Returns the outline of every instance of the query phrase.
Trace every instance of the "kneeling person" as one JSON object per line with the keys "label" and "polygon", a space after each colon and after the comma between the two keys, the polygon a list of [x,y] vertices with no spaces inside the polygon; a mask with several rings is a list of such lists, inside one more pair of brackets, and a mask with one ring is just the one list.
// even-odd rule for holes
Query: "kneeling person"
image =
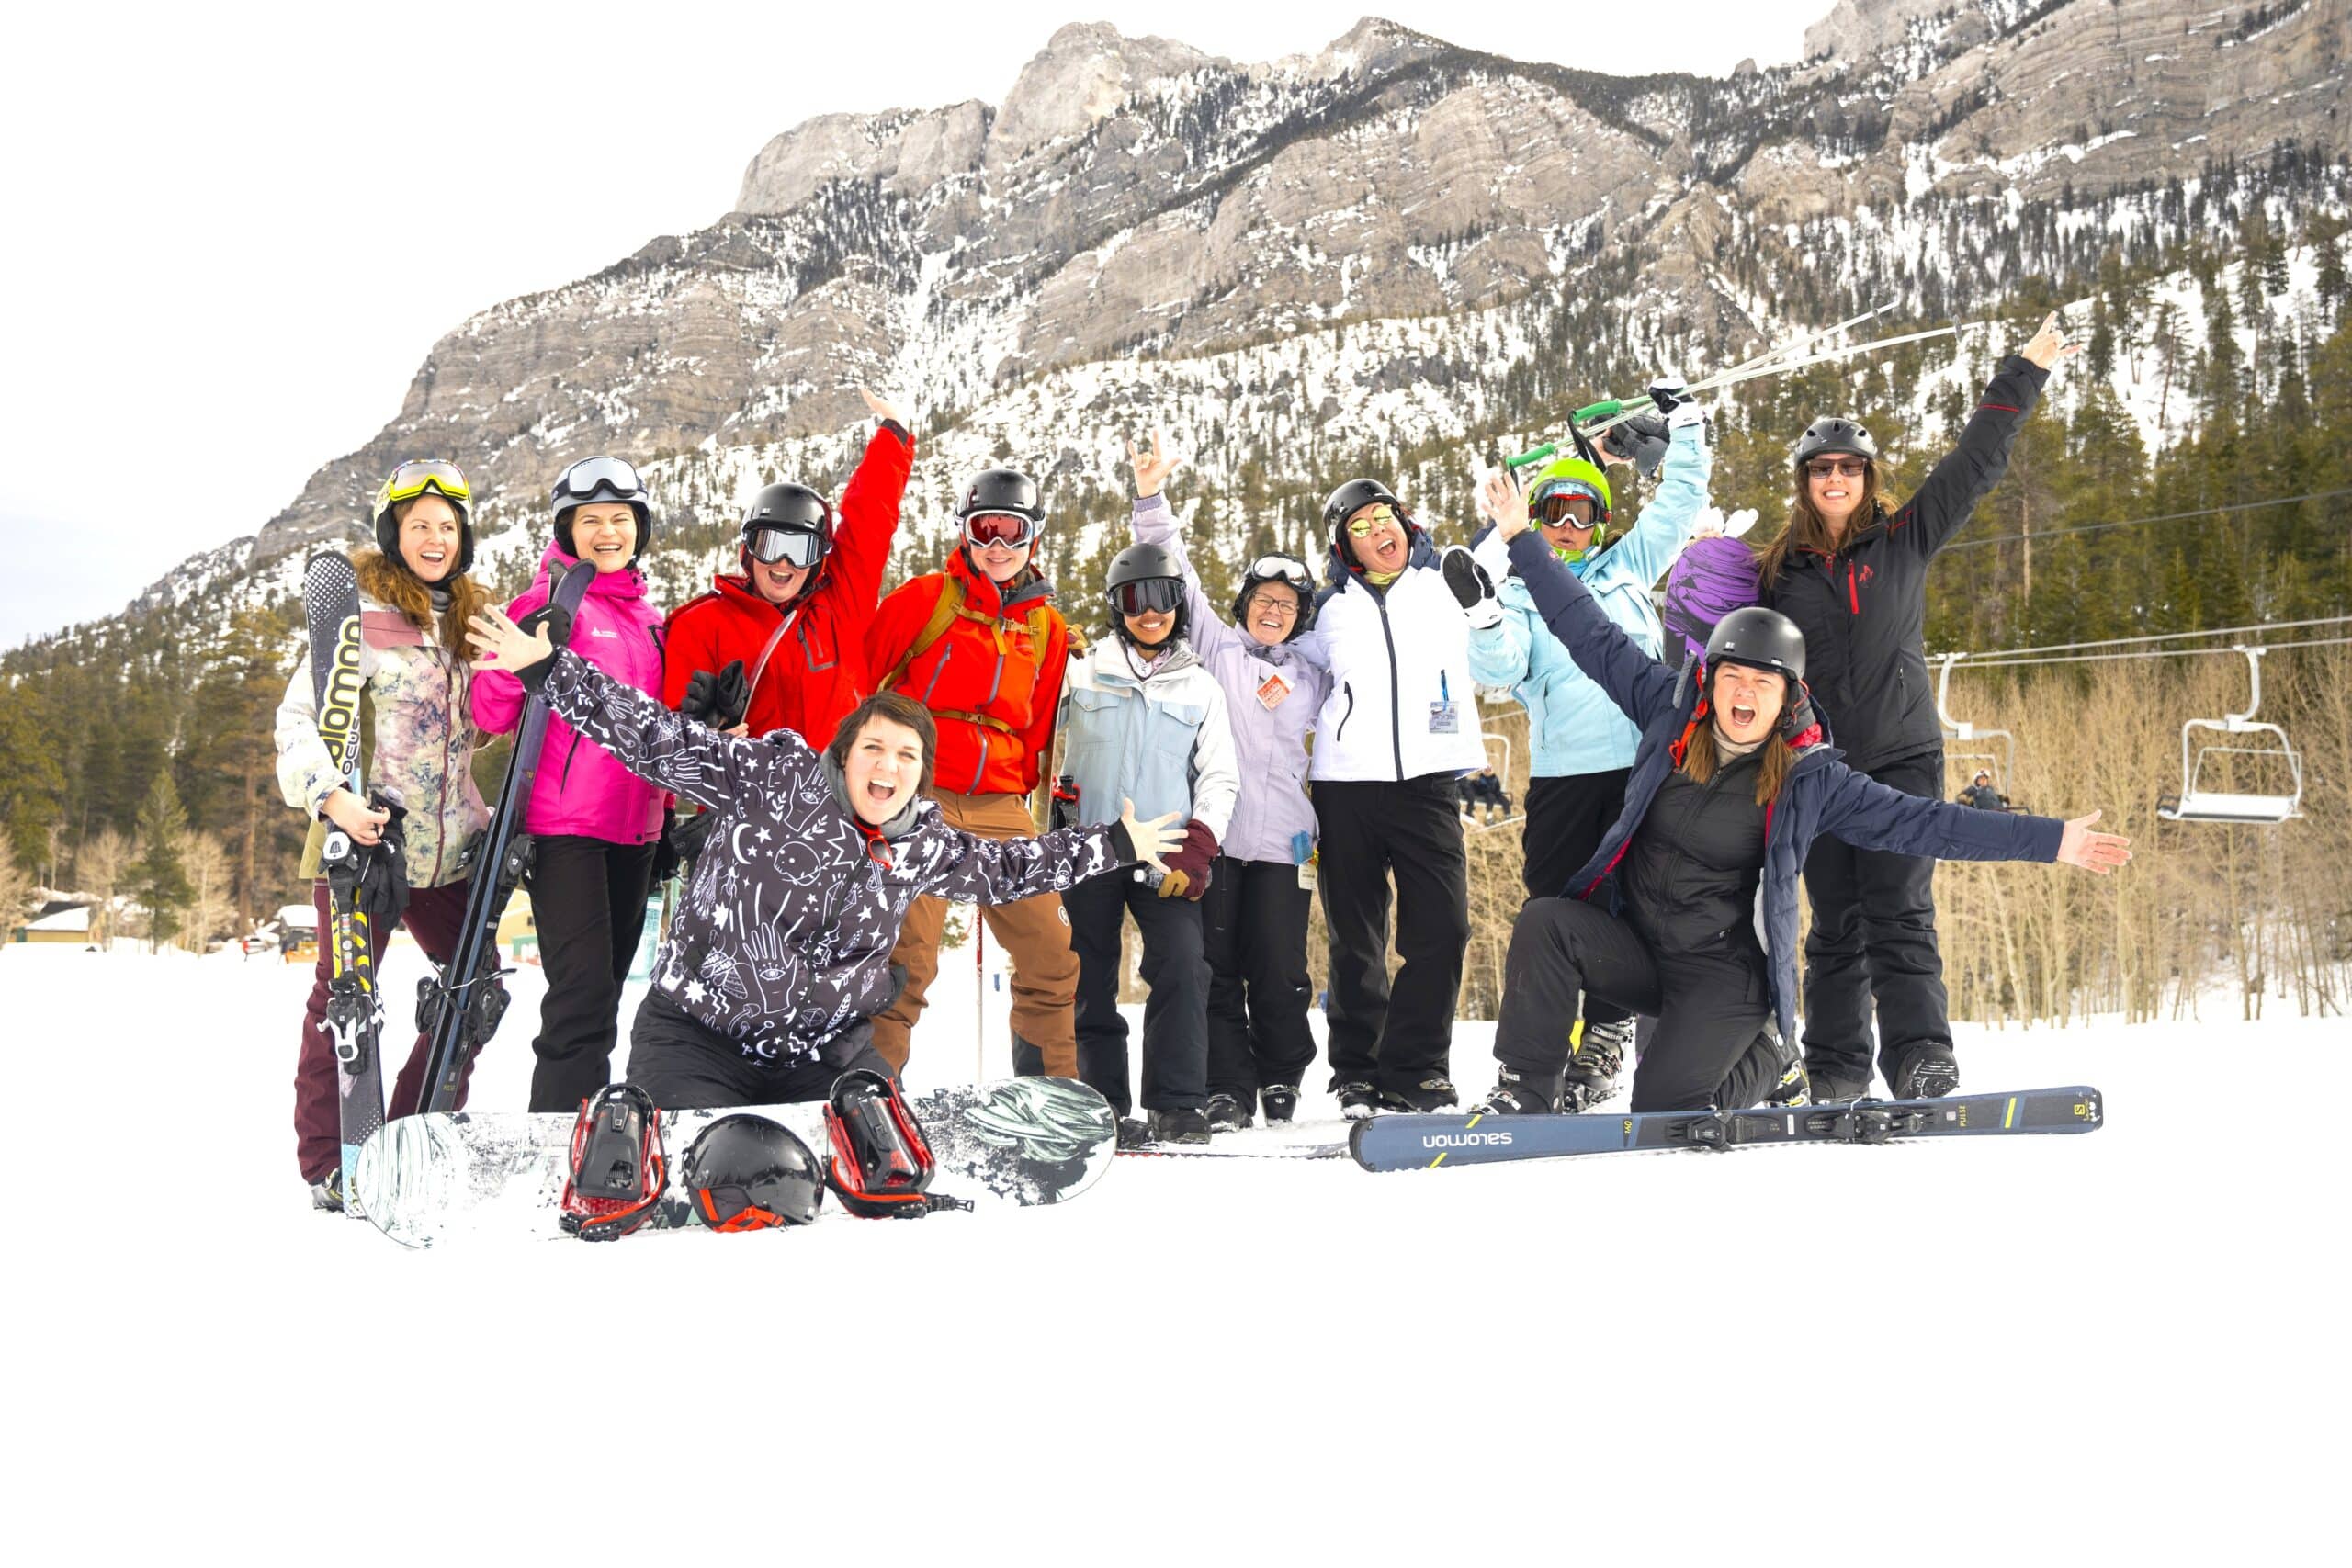
{"label": "kneeling person", "polygon": [[821,755],[786,728],[760,740],[719,734],[610,679],[570,651],[555,652],[547,629],[532,637],[493,610],[472,622],[482,658],[545,692],[551,708],[644,779],[699,803],[718,818],[656,964],[652,987],[634,1024],[627,1077],[665,1110],[819,1100],[846,1069],[890,1070],[873,1046],[871,1020],[896,990],[888,959],[910,905],[922,894],[993,905],[1073,885],[1139,860],[1155,865],[1182,838],[1172,814],[1138,823],[1130,807],[1096,825],[1029,838],[987,840],[950,827],[926,796],[936,736],[928,712],[906,697],[879,693],[850,712]]}

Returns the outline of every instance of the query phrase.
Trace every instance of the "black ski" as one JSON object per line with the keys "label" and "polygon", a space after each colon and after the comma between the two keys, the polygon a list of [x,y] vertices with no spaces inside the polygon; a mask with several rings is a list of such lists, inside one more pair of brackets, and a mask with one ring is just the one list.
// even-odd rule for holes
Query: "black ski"
{"label": "black ski", "polygon": [[[383,1124],[385,1106],[380,1057],[382,1010],[373,964],[373,946],[359,891],[371,857],[349,834],[329,818],[322,849],[322,865],[329,888],[329,928],[322,933],[331,957],[330,994],[325,1022],[336,1054],[342,1168],[346,1184],[363,1145]],[[356,570],[340,553],[320,552],[306,562],[303,593],[319,733],[350,792],[366,800],[360,756],[361,613]]]}
{"label": "black ski", "polygon": [[[496,948],[496,928],[510,898],[530,869],[534,842],[521,829],[548,727],[548,710],[543,696],[533,694],[523,709],[506,773],[488,827],[471,857],[471,885],[458,939],[447,967],[419,985],[418,1021],[420,1032],[431,1037],[423,1110],[446,1112],[455,1107],[466,1066],[494,1033],[509,1002]],[[574,616],[596,570],[583,561],[573,566],[553,584],[551,603]]]}
{"label": "black ski", "polygon": [[2069,1087],[1922,1100],[1871,1101],[1792,1108],[1653,1113],[1383,1115],[1353,1125],[1349,1152],[1364,1169],[1384,1171],[1640,1150],[1722,1149],[1791,1143],[1881,1143],[1916,1138],[2092,1132],[2103,1123],[2102,1098],[2095,1088]]}

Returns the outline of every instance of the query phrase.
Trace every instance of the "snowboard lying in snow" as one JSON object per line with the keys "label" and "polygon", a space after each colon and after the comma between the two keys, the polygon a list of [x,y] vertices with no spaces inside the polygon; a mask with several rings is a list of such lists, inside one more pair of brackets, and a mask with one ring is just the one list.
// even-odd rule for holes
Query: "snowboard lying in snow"
{"label": "snowboard lying in snow", "polygon": [[[373,1134],[360,1152],[352,1190],[364,1215],[392,1239],[420,1248],[458,1235],[490,1235],[560,1237],[560,1208],[575,1116],[569,1113],[458,1112],[401,1117]],[[1073,1080],[1034,1077],[944,1088],[907,1098],[937,1162],[930,1190],[982,1206],[1035,1206],[1066,1201],[1092,1187],[1112,1163],[1115,1132],[1112,1109],[1099,1093]],[[688,1199],[673,1180],[683,1156],[697,1133],[719,1117],[745,1111],[773,1119],[797,1134],[822,1160],[829,1155],[821,1101],[797,1104],[663,1111],[663,1147],[673,1180],[644,1229],[699,1228]],[[819,1218],[844,1213],[829,1201]]]}
{"label": "snowboard lying in snow", "polygon": [[1724,1111],[1513,1115],[1483,1112],[1383,1116],[1357,1123],[1350,1134],[1350,1153],[1367,1170],[1387,1171],[1617,1152],[1683,1149],[1722,1149],[1793,1143],[1874,1143],[1939,1137],[2092,1132],[2103,1123],[2103,1105],[2097,1089],[2071,1087],[1944,1098]]}

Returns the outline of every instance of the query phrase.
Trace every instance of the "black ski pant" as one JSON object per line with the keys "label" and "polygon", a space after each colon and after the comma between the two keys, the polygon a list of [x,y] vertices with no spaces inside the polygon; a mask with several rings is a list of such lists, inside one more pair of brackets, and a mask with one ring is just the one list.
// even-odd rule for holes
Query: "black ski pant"
{"label": "black ski pant", "polygon": [[587,837],[558,835],[537,838],[529,886],[546,984],[530,1099],[532,1111],[576,1111],[581,1101],[609,1083],[621,989],[640,940],[655,844],[622,845]]}
{"label": "black ski pant", "polygon": [[1588,992],[1659,1021],[1635,1071],[1631,1107],[1635,1112],[1742,1108],[1758,1103],[1776,1086],[1783,1069],[1771,1017],[1768,968],[1759,944],[1737,931],[1721,947],[1695,953],[1654,950],[1629,923],[1590,904],[1564,898],[1536,898],[1524,905],[1513,927],[1494,1053],[1506,1067],[1547,1077],[1562,1072],[1569,1056],[1559,1020],[1573,1016]]}
{"label": "black ski pant", "polygon": [[1207,1089],[1230,1095],[1253,1112],[1259,1089],[1267,1085],[1300,1085],[1317,1053],[1307,1019],[1311,987],[1306,949],[1311,900],[1294,864],[1219,857],[1213,862],[1211,883],[1200,904],[1210,980],[1207,1007]]}
{"label": "black ski pant", "polygon": [[1148,991],[1143,1028],[1141,1102],[1146,1111],[1198,1110],[1205,1107],[1209,969],[1204,957],[1201,905],[1188,898],[1161,897],[1132,868],[1124,867],[1081,882],[1062,894],[1072,951],[1080,962],[1074,1021],[1080,1078],[1105,1097],[1122,1118],[1132,1111],[1127,1023],[1118,1008],[1123,914],[1134,915],[1141,942],[1140,976]]}
{"label": "black ski pant", "polygon": [[[1527,788],[1523,880],[1531,898],[1570,897],[1569,879],[1588,863],[1622,812],[1630,768],[1566,776],[1532,778]],[[1588,1024],[1614,1024],[1630,1016],[1626,1010],[1597,997],[1587,996],[1584,1006]]]}
{"label": "black ski pant", "polygon": [[[1333,1084],[1364,1081],[1382,1090],[1404,1091],[1427,1078],[1450,1077],[1450,1043],[1469,931],[1465,850],[1452,774],[1436,773],[1399,783],[1317,781],[1311,787],[1320,829],[1318,884],[1329,938],[1329,1055]],[[1392,986],[1386,965],[1392,875],[1396,905],[1396,946],[1403,961]]]}
{"label": "black ski pant", "polygon": [[[1871,1023],[1875,1003],[1878,1064],[1891,1085],[1908,1054],[1924,1044],[1951,1047],[1947,996],[1935,923],[1932,858],[1860,849],[1825,834],[1814,841],[1803,873],[1812,911],[1805,948],[1804,1044],[1809,1074],[1842,1089],[1867,1091],[1872,1076]],[[1929,799],[1940,798],[1944,762],[1940,750],[1880,765],[1868,775],[1894,790]]]}
{"label": "black ski pant", "polygon": [[744,1055],[738,1045],[690,1016],[658,992],[650,992],[635,1016],[625,1081],[647,1091],[658,1107],[673,1110],[786,1104],[824,1100],[841,1073],[858,1068],[896,1076],[873,1044],[871,1021],[861,1021],[840,1039],[823,1061],[802,1059],[787,1065],[770,1064]]}

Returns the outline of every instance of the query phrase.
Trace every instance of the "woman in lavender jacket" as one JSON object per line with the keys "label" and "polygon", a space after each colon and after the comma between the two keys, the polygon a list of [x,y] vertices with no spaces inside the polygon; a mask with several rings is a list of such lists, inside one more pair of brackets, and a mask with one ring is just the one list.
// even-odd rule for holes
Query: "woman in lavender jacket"
{"label": "woman in lavender jacket", "polygon": [[1156,430],[1148,454],[1127,446],[1136,479],[1134,538],[1170,549],[1182,564],[1187,596],[1186,626],[1193,649],[1224,689],[1242,785],[1202,904],[1207,963],[1211,965],[1207,1111],[1213,1133],[1249,1126],[1257,1104],[1270,1124],[1292,1120],[1303,1077],[1317,1053],[1306,1018],[1310,993],[1306,942],[1313,885],[1317,818],[1305,788],[1307,734],[1328,694],[1330,677],[1298,641],[1313,621],[1312,571],[1305,560],[1278,554],[1261,558],[1245,572],[1228,625],[1218,617],[1203,592],[1160,488],[1179,462]]}

